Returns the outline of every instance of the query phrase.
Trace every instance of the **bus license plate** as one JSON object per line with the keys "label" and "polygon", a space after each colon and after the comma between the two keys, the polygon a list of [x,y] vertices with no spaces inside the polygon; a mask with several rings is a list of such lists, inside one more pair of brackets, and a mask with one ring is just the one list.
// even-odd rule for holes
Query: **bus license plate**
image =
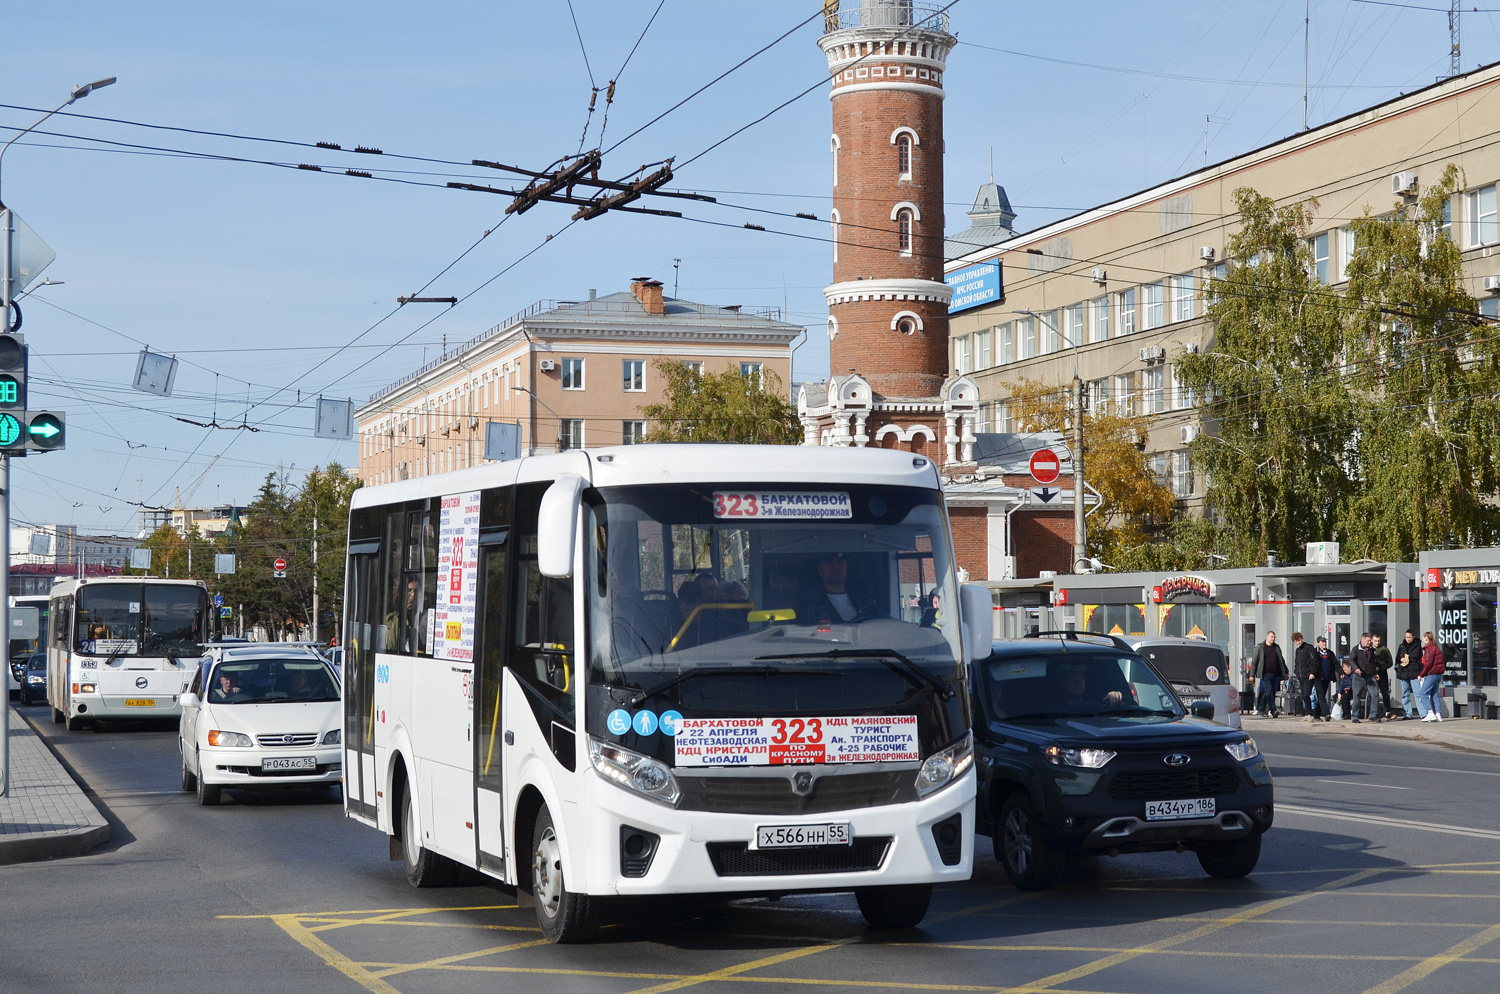
{"label": "bus license plate", "polygon": [[762,849],[828,846],[852,846],[852,832],[850,823],[820,823],[816,824],[757,826],[755,848]]}
{"label": "bus license plate", "polygon": [[316,769],[316,761],[314,757],[273,757],[262,759],[261,766],[263,771],[312,770]]}
{"label": "bus license plate", "polygon": [[156,706],[156,700],[151,698],[141,699],[135,699],[127,698],[124,703],[128,707],[152,707]]}
{"label": "bus license plate", "polygon": [[1186,799],[1151,801],[1146,802],[1146,820],[1151,821],[1212,817],[1216,812],[1215,798],[1203,798],[1201,799]]}

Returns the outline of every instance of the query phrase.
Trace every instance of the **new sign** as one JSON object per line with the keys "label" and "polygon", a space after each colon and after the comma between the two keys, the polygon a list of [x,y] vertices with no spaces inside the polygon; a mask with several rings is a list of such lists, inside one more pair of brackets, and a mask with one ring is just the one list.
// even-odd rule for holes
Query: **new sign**
{"label": "new sign", "polygon": [[945,275],[945,281],[953,292],[949,305],[950,314],[986,304],[1003,301],[1004,297],[1003,276],[1003,263],[996,261],[978,264]]}

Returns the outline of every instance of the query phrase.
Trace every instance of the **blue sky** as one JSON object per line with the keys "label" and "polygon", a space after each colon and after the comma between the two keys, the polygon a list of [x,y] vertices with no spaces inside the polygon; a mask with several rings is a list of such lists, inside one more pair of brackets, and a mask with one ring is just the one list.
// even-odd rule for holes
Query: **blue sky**
{"label": "blue sky", "polygon": [[[679,283],[685,299],[787,309],[810,333],[795,355],[798,380],[827,376],[824,288],[832,276],[825,223],[751,213],[747,208],[828,215],[827,88],[821,87],[690,164],[686,160],[827,76],[815,19],[673,113],[612,147],[685,96],[817,11],[813,0],[663,0],[641,0],[572,0],[588,67],[566,2],[127,4],[80,1],[10,6],[0,70],[0,104],[50,109],[76,84],[115,74],[120,82],[73,105],[75,113],[267,139],[381,147],[387,156],[360,155],[57,116],[5,154],[0,194],[58,253],[46,276],[66,283],[24,301],[34,406],[67,411],[68,449],[13,462],[14,519],[133,533],[137,501],[170,505],[201,478],[191,503],[248,502],[269,471],[357,461],[354,445],[312,438],[310,399],[320,394],[362,400],[452,343],[465,341],[539,299],[621,291],[636,274]],[[1304,2],[1297,0],[1019,3],[961,0],[950,11],[959,40],[946,77],[948,231],[957,231],[991,160],[1017,211],[1021,231],[1201,166],[1207,115],[1209,157],[1215,161],[1301,130]],[[1310,2],[1310,121],[1314,125],[1431,82],[1448,64],[1448,27],[1441,0],[1411,0],[1420,10],[1353,0]],[[443,189],[447,181],[507,185],[506,173],[394,156],[467,162],[476,158],[540,168],[579,149],[593,73],[594,86],[619,79],[602,142],[610,178],[675,155],[675,189],[714,193],[722,205],[682,205],[684,213],[730,227],[619,213],[563,229],[572,208],[544,204],[498,227],[507,198]],[[128,388],[140,344],[180,357],[175,396],[167,402]],[[1463,69],[1500,59],[1497,14],[1464,16]],[[419,289],[480,241],[423,292],[467,298],[458,308],[414,304],[387,318],[398,297]],[[278,167],[260,162],[378,170],[376,180]],[[38,114],[0,107],[0,141]],[[203,429],[177,419],[256,424],[258,432]],[[740,229],[746,222],[812,237],[803,239]],[[602,94],[584,144],[599,143]]]}

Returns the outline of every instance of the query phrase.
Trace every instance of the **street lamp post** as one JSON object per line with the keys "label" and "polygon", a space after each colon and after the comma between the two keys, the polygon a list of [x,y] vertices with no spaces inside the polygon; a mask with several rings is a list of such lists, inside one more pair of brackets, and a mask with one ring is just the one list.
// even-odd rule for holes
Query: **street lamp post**
{"label": "street lamp post", "polygon": [[[540,404],[558,420],[558,445],[562,441],[562,427],[564,419],[532,390],[523,385],[519,385],[514,389],[528,394],[534,403]],[[533,411],[530,426],[532,437],[532,443],[531,448],[535,448],[535,415]]]}
{"label": "street lamp post", "polygon": [[1071,347],[1075,358],[1075,371],[1073,379],[1071,404],[1073,408],[1072,453],[1074,484],[1073,510],[1074,514],[1073,569],[1074,573],[1090,568],[1086,544],[1086,526],[1084,500],[1084,465],[1083,420],[1085,409],[1085,386],[1081,377],[1081,368],[1079,354],[1079,342],[1070,340],[1053,324],[1040,315],[1030,310],[1021,310],[1015,312],[1035,319],[1040,323],[1048,326],[1055,335]]}
{"label": "street lamp post", "polygon": [[[12,267],[12,247],[13,217],[0,197],[0,328],[8,332],[11,328],[13,292]],[[9,633],[9,546],[10,512],[9,455],[0,457],[0,564],[4,565],[5,581],[4,597],[0,597],[0,631]],[[20,138],[72,103],[99,88],[113,84],[117,78],[110,77],[73,88],[68,99],[0,146],[0,164],[6,151]],[[8,796],[9,778],[9,756],[8,739],[9,707],[8,692],[0,710],[0,797]],[[9,664],[8,637],[5,664]]]}

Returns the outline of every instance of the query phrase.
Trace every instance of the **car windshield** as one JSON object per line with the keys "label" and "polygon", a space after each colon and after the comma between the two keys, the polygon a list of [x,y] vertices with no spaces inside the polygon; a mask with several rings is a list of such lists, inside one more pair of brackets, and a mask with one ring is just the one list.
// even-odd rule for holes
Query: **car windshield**
{"label": "car windshield", "polygon": [[227,660],[215,667],[208,680],[206,698],[212,704],[303,703],[317,701],[334,701],[339,699],[338,687],[325,663],[304,657],[289,658],[265,657],[253,659]]}
{"label": "car windshield", "polygon": [[1132,653],[1096,651],[1071,651],[992,657],[976,665],[980,681],[980,693],[990,720],[1010,721],[1108,715],[1145,720],[1168,720],[1185,714],[1175,695],[1140,657]]}
{"label": "car windshield", "polygon": [[89,654],[132,656],[191,656],[201,654],[208,594],[199,586],[128,583],[104,583],[81,586],[77,594],[76,629],[76,651]]}
{"label": "car windshield", "polygon": [[[885,704],[959,680],[955,573],[950,556],[944,507],[936,490],[846,484],[813,486],[716,484],[626,487],[601,490],[591,497],[589,682],[656,693],[700,694],[704,675],[741,679],[754,674],[790,674],[802,670],[843,675],[874,674]],[[840,682],[843,694],[864,695]]]}
{"label": "car windshield", "polygon": [[33,653],[26,661],[26,669],[29,671],[45,671],[47,667],[47,660],[46,653]]}

